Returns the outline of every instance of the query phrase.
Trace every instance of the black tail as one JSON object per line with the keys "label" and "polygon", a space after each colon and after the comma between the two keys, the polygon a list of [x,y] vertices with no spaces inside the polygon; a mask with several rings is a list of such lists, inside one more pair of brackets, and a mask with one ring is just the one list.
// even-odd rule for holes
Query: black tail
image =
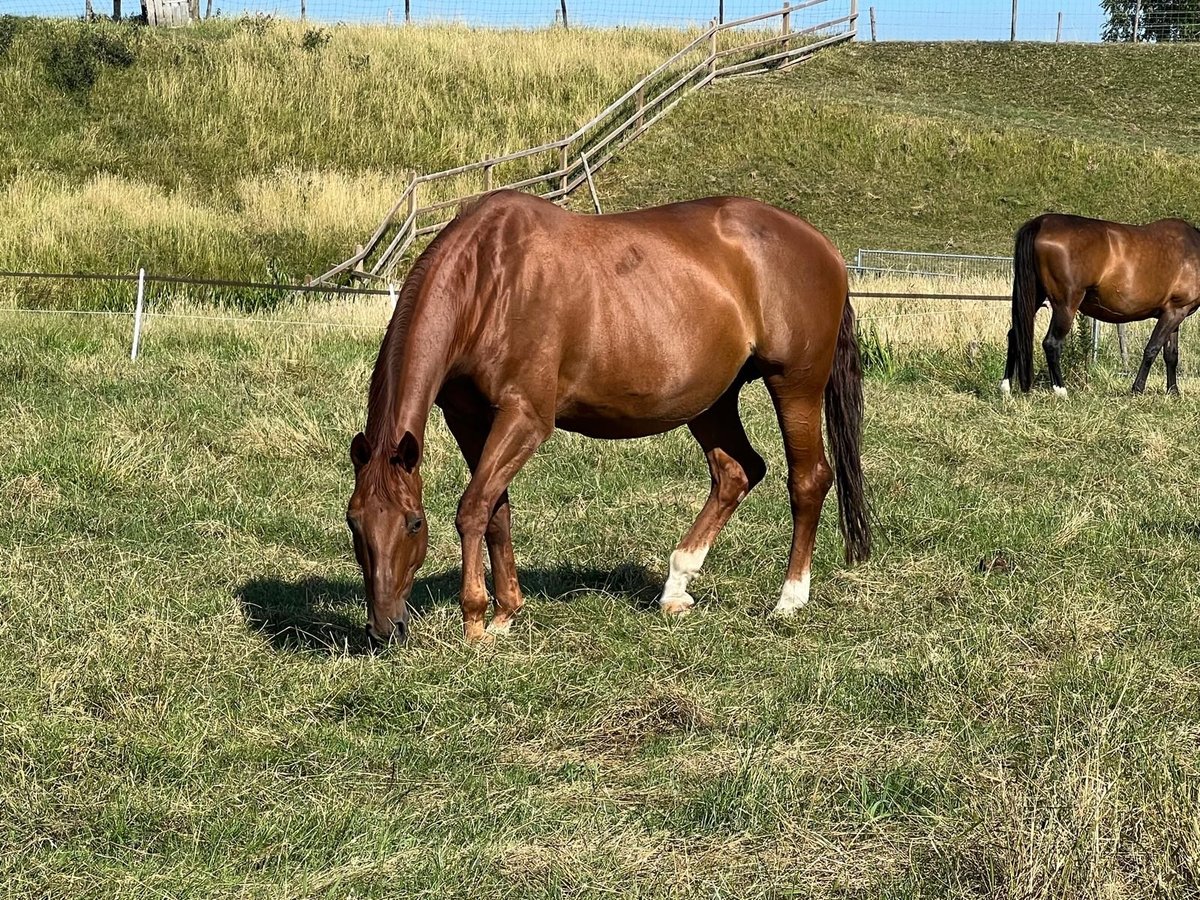
{"label": "black tail", "polygon": [[1015,370],[1022,391],[1029,392],[1032,386],[1033,360],[1034,321],[1043,291],[1038,276],[1035,256],[1034,243],[1041,224],[1041,218],[1035,218],[1025,223],[1016,234],[1014,254],[1014,276],[1012,300],[1012,323],[1013,335],[1010,344],[1010,353],[1015,353]]}
{"label": "black tail", "polygon": [[861,460],[861,444],[864,408],[860,351],[855,331],[855,314],[848,297],[843,310],[831,375],[825,389],[825,414],[834,465],[841,529],[844,541],[846,561],[851,564],[868,559],[871,551],[871,533]]}

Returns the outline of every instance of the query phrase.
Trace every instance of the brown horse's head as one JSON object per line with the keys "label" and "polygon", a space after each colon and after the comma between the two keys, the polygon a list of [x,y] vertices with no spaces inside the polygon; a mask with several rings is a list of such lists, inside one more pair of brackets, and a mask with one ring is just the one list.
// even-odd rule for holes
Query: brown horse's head
{"label": "brown horse's head", "polygon": [[356,484],[347,508],[347,522],[352,533],[355,553],[364,575],[368,615],[367,634],[374,641],[405,640],[408,633],[409,613],[407,603],[416,572],[426,557],[428,534],[422,502],[422,485],[419,471],[420,451],[418,440],[409,432],[393,447],[376,446],[361,432],[351,442],[350,455],[354,466]]}

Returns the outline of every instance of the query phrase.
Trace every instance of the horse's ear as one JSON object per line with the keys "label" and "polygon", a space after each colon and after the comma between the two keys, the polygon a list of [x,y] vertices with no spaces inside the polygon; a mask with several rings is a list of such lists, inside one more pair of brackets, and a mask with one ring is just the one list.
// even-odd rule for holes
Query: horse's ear
{"label": "horse's ear", "polygon": [[350,457],[356,471],[366,465],[370,459],[372,451],[371,445],[369,441],[361,431],[352,440],[350,447]]}
{"label": "horse's ear", "polygon": [[411,473],[416,467],[420,460],[421,450],[417,438],[410,432],[406,431],[398,444],[392,461],[400,465],[407,471]]}

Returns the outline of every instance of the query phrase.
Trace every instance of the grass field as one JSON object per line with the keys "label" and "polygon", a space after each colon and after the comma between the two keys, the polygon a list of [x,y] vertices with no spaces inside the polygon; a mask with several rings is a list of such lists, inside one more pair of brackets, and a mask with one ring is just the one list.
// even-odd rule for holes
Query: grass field
{"label": "grass field", "polygon": [[1126,377],[1105,368],[1071,377],[1089,388],[1063,404],[1044,391],[1006,404],[994,395],[1000,353],[916,355],[892,376],[868,378],[866,456],[879,548],[869,565],[844,569],[831,498],[818,537],[813,604],[791,623],[767,623],[762,614],[777,594],[790,532],[778,434],[761,385],[746,389],[747,429],[773,469],[729,525],[696,585],[701,608],[683,622],[665,622],[653,611],[668,553],[700,507],[708,483],[701,456],[686,433],[609,445],[557,434],[514,484],[517,557],[530,603],[511,640],[481,651],[460,643],[454,510],[466,473],[439,418],[429,430],[424,471],[432,548],[414,595],[419,617],[411,646],[376,656],[364,652],[361,588],[342,517],[352,478],[345,447],[362,420],[367,379],[386,310],[377,305],[327,311],[342,329],[150,319],[140,362],[127,361],[128,320],[7,315],[0,324],[0,642],[0,847],[6,896],[487,897],[1192,897],[1200,887],[1200,581],[1194,448],[1200,439],[1199,381],[1184,378],[1182,399],[1126,396]]}

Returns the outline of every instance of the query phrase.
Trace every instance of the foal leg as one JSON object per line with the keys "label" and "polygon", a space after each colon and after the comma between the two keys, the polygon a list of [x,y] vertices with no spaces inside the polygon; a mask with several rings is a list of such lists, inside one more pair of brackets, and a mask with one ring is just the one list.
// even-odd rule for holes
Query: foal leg
{"label": "foal leg", "polygon": [[794,386],[778,375],[766,382],[773,400],[782,432],[788,468],[788,484],[793,522],[793,538],[786,579],[772,615],[787,616],[802,608],[810,599],[811,567],[817,527],[823,502],[833,481],[833,473],[825,455],[821,428],[822,388],[813,389],[810,385]]}
{"label": "foal leg", "polygon": [[1075,302],[1053,307],[1051,321],[1043,345],[1054,394],[1066,398],[1067,392],[1060,365],[1061,350],[1066,338],[1070,333],[1079,303]]}
{"label": "foal leg", "polygon": [[747,440],[738,412],[738,393],[742,385],[736,383],[714,406],[689,423],[689,427],[705,453],[711,476],[710,494],[694,524],[670,557],[670,571],[659,603],[664,614],[685,615],[695,602],[687,592],[688,583],[698,572],[713,542],[742,500],[765,475],[767,465]]}
{"label": "foal leg", "polygon": [[1179,327],[1177,326],[1168,337],[1164,344],[1163,355],[1166,366],[1166,390],[1168,394],[1178,394],[1177,374],[1179,351]]}
{"label": "foal leg", "polygon": [[[484,623],[488,601],[483,567],[482,544],[489,523],[495,515],[513,477],[552,431],[552,425],[545,417],[539,416],[529,403],[521,398],[510,401],[497,412],[469,484],[460,501],[456,524],[461,539],[463,559],[461,601],[465,639],[471,642],[484,638]],[[504,629],[511,620],[512,610],[507,616],[502,609],[500,627]],[[507,536],[497,532],[498,541]]]}
{"label": "foal leg", "polygon": [[[487,629],[489,633],[502,636],[508,633],[513,620],[522,608],[524,602],[518,579],[511,536],[511,518],[508,491],[504,490],[486,527],[485,540],[491,561],[495,595],[492,621]],[[490,428],[490,411],[468,416],[445,411],[445,419],[472,473],[476,471]]]}
{"label": "foal leg", "polygon": [[1184,316],[1172,309],[1166,309],[1160,316],[1153,330],[1143,354],[1142,362],[1132,387],[1132,393],[1137,394],[1143,393],[1150,369],[1155,359],[1172,333],[1176,331]]}

